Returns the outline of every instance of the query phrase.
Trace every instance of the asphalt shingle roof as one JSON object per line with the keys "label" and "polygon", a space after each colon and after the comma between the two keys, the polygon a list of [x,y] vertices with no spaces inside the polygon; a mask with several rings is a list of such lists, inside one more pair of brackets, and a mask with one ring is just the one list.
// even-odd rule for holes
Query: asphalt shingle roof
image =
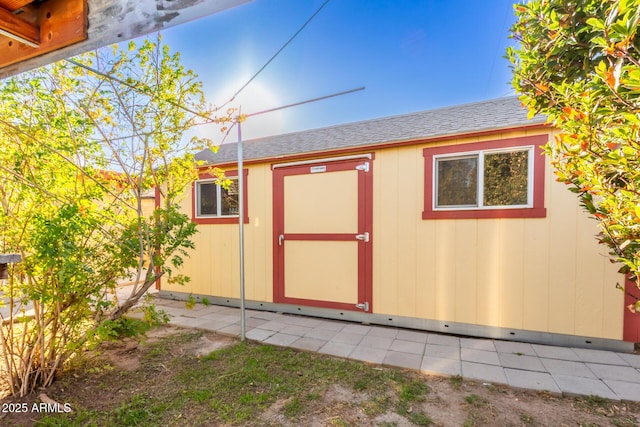
{"label": "asphalt shingle roof", "polygon": [[[545,123],[546,117],[537,116],[530,120],[517,97],[506,97],[492,100],[364,121],[243,141],[244,160],[254,160],[340,149],[367,147],[393,142],[407,141],[510,128]],[[196,158],[210,164],[221,164],[235,161],[237,150],[236,143],[228,143],[221,146],[217,154],[207,149],[197,154]]]}

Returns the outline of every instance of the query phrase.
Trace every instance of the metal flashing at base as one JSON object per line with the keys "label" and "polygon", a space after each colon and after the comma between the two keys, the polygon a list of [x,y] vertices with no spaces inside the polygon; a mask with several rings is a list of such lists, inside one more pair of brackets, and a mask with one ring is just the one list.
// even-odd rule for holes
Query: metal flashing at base
{"label": "metal flashing at base", "polygon": [[[244,305],[247,309],[267,311],[346,321],[395,327],[465,336],[568,347],[596,349],[630,353],[634,351],[634,343],[611,339],[575,336],[571,335],[514,329],[435,320],[379,314],[371,314],[353,311],[340,310],[246,300]],[[205,299],[209,304],[234,307],[240,307],[240,299],[218,297],[159,290],[160,297],[178,300],[184,300],[195,299],[198,303]]]}

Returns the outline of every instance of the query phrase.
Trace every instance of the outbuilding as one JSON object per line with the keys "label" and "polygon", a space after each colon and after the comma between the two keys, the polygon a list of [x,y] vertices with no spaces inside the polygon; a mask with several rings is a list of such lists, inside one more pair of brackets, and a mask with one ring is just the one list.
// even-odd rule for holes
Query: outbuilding
{"label": "outbuilding", "polygon": [[[184,286],[161,282],[161,295],[179,299],[194,298],[224,305],[240,305],[237,176],[243,173],[245,201],[245,260],[246,306],[250,308],[474,336],[598,348],[631,349],[639,339],[639,316],[624,312],[624,294],[615,288],[626,280],[609,260],[607,248],[596,243],[597,225],[580,207],[576,196],[556,180],[541,147],[557,133],[541,116],[529,120],[517,97],[494,100],[257,139],[244,143],[245,168],[237,171],[235,144],[224,144],[218,152],[203,151],[196,157],[224,170],[232,184],[227,190],[204,172],[182,200],[182,210],[199,225],[195,248],[180,271],[192,279]],[[638,291],[627,283],[628,292]]]}

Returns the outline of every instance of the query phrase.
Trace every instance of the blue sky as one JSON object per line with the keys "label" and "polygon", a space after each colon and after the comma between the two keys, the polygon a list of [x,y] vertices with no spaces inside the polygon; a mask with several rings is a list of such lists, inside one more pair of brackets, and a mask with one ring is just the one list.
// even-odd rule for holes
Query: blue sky
{"label": "blue sky", "polygon": [[[331,0],[327,5],[293,42],[274,60],[238,98],[234,106],[241,106],[243,112],[249,113],[363,86],[364,91],[249,119],[243,126],[243,139],[328,126],[511,95],[509,62],[503,58],[506,47],[514,42],[508,38],[508,30],[514,21],[512,0]],[[164,31],[164,41],[175,51],[181,52],[183,63],[198,73],[203,82],[208,101],[219,105],[229,99],[298,29],[325,0],[255,0],[244,5]]]}

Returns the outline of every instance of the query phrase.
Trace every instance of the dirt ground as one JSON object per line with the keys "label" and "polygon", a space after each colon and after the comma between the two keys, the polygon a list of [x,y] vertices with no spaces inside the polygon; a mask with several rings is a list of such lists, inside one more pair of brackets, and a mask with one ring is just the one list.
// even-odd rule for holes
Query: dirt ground
{"label": "dirt ground", "polygon": [[[189,411],[203,411],[200,406],[187,404],[173,425],[220,425],[239,424],[243,425],[322,426],[338,425],[367,426],[414,426],[409,415],[417,411],[428,415],[429,420],[417,421],[420,425],[454,426],[640,426],[640,403],[612,402],[596,398],[573,398],[513,389],[508,387],[474,382],[457,378],[446,378],[423,375],[403,370],[403,374],[427,384],[429,393],[400,412],[395,410],[374,411],[371,406],[386,399],[338,382],[328,384],[316,398],[307,402],[302,413],[290,416],[291,401],[297,396],[287,396],[272,403],[255,418],[238,423],[228,423],[215,418],[205,424]],[[213,333],[200,333],[187,340],[166,340],[188,330],[167,326],[151,330],[143,341],[130,339],[103,345],[99,353],[89,354],[89,360],[65,373],[64,377],[42,392],[59,403],[68,403],[70,411],[97,414],[123,407],[123,403],[144,392],[150,395],[160,395],[163,388],[173,387],[172,376],[180,374],[173,366],[189,365],[216,350],[233,346],[238,340]],[[5,397],[1,402],[0,426],[62,425],[101,425],[99,419],[77,417],[74,421],[54,422],[56,418],[50,413],[42,423],[44,414],[33,410],[41,400],[36,394],[22,399]],[[161,353],[153,344],[166,343]],[[121,425],[144,425],[132,420]],[[22,412],[15,411],[21,407],[30,409]],[[387,368],[371,367],[378,370]]]}

